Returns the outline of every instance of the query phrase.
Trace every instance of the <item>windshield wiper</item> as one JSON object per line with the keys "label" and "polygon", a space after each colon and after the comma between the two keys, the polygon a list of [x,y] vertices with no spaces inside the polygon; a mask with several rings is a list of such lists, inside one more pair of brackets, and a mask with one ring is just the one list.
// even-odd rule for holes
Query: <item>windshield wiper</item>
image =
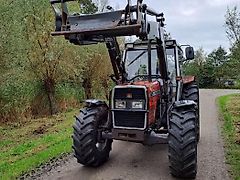
{"label": "windshield wiper", "polygon": [[147,52],[149,51],[147,50],[144,51],[140,54],[132,61],[127,65],[130,66],[132,64],[142,56]]}

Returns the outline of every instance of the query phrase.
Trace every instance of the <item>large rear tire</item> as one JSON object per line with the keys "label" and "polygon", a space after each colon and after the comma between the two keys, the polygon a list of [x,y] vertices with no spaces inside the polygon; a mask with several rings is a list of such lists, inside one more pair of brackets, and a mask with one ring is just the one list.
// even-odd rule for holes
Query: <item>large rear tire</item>
{"label": "large rear tire", "polygon": [[108,120],[108,111],[106,106],[98,106],[100,107],[86,108],[80,110],[80,114],[76,117],[76,121],[74,126],[73,127],[74,130],[72,138],[73,138],[73,143],[74,155],[77,159],[78,163],[83,164],[81,165],[96,167],[101,165],[107,161],[108,160],[112,145],[112,140],[108,139],[103,140],[99,141],[98,136],[98,131],[100,126],[105,126]]}
{"label": "large rear tire", "polygon": [[200,138],[200,111],[199,94],[199,88],[196,82],[194,82],[184,85],[183,89],[182,98],[184,100],[193,100],[197,105],[196,109],[197,113],[196,112],[197,116],[196,122],[197,128],[197,142],[199,142]]}
{"label": "large rear tire", "polygon": [[182,107],[180,108],[173,109],[170,117],[169,124],[170,128],[169,129],[169,152],[170,170],[171,174],[176,177],[181,178],[195,178],[197,171],[197,151],[196,128],[196,110],[192,107]]}

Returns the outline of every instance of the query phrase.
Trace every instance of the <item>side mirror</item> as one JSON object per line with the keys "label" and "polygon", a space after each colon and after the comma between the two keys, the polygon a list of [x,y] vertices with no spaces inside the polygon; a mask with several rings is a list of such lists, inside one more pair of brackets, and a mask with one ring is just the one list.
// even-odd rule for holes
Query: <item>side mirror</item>
{"label": "side mirror", "polygon": [[187,47],[185,50],[186,60],[193,60],[195,55],[194,54],[194,48],[192,47]]}

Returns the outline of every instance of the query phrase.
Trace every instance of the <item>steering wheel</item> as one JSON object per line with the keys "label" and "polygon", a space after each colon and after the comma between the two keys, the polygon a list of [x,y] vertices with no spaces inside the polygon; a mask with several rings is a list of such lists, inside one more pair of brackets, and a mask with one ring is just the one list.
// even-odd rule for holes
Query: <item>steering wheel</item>
{"label": "steering wheel", "polygon": [[[140,78],[137,80],[147,80],[148,79],[148,75],[138,75],[128,80],[128,82],[134,81],[135,79]],[[154,78],[157,79],[162,77],[159,75],[152,75],[151,78]]]}

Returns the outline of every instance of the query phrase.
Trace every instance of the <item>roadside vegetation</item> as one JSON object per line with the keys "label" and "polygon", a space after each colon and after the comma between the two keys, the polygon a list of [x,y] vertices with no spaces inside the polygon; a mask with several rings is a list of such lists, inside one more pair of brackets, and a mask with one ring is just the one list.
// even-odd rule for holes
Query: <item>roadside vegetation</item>
{"label": "roadside vegetation", "polygon": [[[90,47],[81,47],[72,45],[65,41],[64,37],[54,38],[49,34],[54,30],[55,18],[48,0],[39,1],[31,0],[14,1],[10,0],[0,0],[0,24],[0,105],[0,179],[14,179],[18,177],[22,174],[28,172],[53,158],[61,156],[61,154],[71,152],[71,146],[72,142],[71,137],[72,132],[73,116],[78,113],[74,109],[80,109],[83,100],[87,98],[94,98],[107,99],[109,88],[113,85],[109,78],[112,73],[111,65],[105,45],[94,45]],[[80,0],[82,6],[78,10],[73,8],[73,11],[80,11],[83,13],[93,13],[97,11],[97,7],[93,4],[91,0]],[[102,0],[101,9],[103,10],[107,0]]]}
{"label": "roadside vegetation", "polygon": [[227,163],[230,165],[231,169],[231,173],[234,179],[236,179],[236,180],[240,178],[240,130],[240,94],[236,94],[238,95],[232,95],[220,97],[218,100],[220,108],[220,110],[222,114],[224,122],[223,127],[223,133],[225,141],[226,151],[226,155]]}
{"label": "roadside vegetation", "polygon": [[[11,121],[17,121],[26,118],[30,118],[45,117],[67,111],[72,108],[76,108],[83,99],[96,97],[105,99],[108,95],[107,92],[111,85],[109,77],[112,73],[111,64],[106,47],[102,44],[84,47],[75,46],[69,43],[62,37],[52,37],[50,33],[54,31],[55,19],[49,0],[38,1],[34,0],[24,0],[20,1],[4,0],[0,0],[0,25],[0,100],[0,122],[3,123]],[[73,12],[79,11],[83,13],[93,13],[97,11],[97,7],[93,4],[91,0],[80,0],[82,6],[80,7],[76,0],[75,4],[77,8],[72,8]]]}
{"label": "roadside vegetation", "polygon": [[71,146],[72,142],[71,137],[72,132],[73,116],[77,114],[78,111],[73,111],[63,114],[61,114],[46,118],[24,120],[19,123],[13,123],[6,125],[0,126],[0,179],[6,180],[9,179],[14,179],[20,176],[24,173],[28,172],[53,158],[58,157],[63,154],[71,152]]}
{"label": "roadside vegetation", "polygon": [[240,89],[240,75],[239,71],[240,67],[240,59],[239,61],[240,53],[240,12],[237,6],[233,8],[228,8],[225,17],[225,24],[227,38],[228,38],[231,45],[228,53],[221,45],[214,50],[208,54],[205,52],[203,48],[198,49],[195,54],[195,60],[184,63],[184,68],[185,74],[190,75],[195,75],[199,83],[200,88],[223,88]]}

